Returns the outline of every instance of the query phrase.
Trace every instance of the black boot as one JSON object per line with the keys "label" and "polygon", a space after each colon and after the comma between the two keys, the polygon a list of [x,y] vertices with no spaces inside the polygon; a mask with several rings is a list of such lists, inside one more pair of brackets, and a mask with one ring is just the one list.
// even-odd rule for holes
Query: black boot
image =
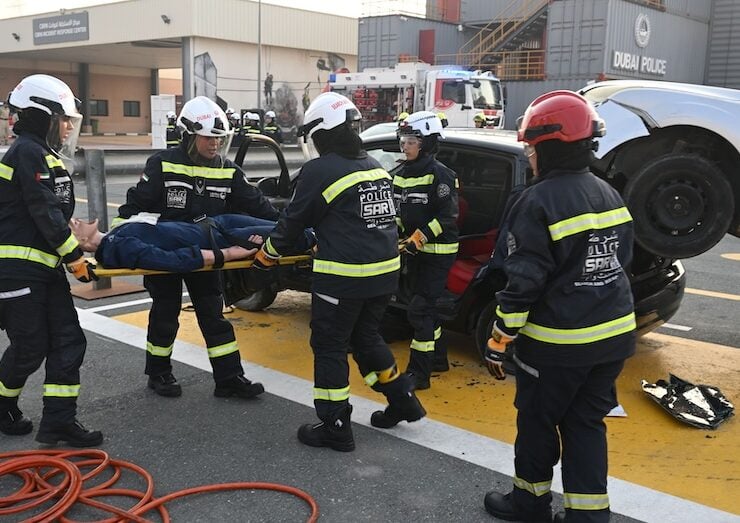
{"label": "black boot", "polygon": [[391,428],[397,425],[401,421],[413,422],[423,418],[427,413],[412,390],[403,395],[398,395],[388,396],[389,404],[384,411],[377,411],[372,414],[371,419],[371,425],[378,428]]}
{"label": "black boot", "polygon": [[216,382],[214,396],[219,397],[229,397],[234,396],[245,399],[256,397],[264,392],[264,386],[260,383],[253,383],[245,377],[240,375],[223,381]]}
{"label": "black boot", "polygon": [[349,452],[355,450],[355,445],[351,426],[350,417],[352,408],[349,404],[339,415],[331,419],[313,425],[309,424],[305,424],[300,427],[297,434],[300,442],[306,445],[314,447],[328,447],[334,450],[344,452]]}
{"label": "black boot", "polygon": [[435,341],[435,346],[432,364],[432,372],[445,372],[449,370],[449,366],[447,352],[447,344],[443,334],[437,339]]}
{"label": "black boot", "polygon": [[552,519],[552,513],[550,507],[544,507],[540,510],[528,512],[522,510],[514,505],[511,499],[512,493],[504,494],[494,491],[490,491],[485,495],[484,502],[485,508],[487,512],[497,518],[508,521],[515,521],[541,523],[551,523]]}
{"label": "black boot", "polygon": [[99,446],[103,440],[103,434],[99,431],[88,431],[80,422],[75,419],[74,421],[65,425],[52,425],[46,424],[42,421],[35,439],[37,442],[50,445],[54,445],[61,441],[73,447],[90,447]]}
{"label": "black boot", "polygon": [[182,393],[181,387],[171,372],[163,375],[149,377],[147,385],[150,389],[153,389],[156,394],[166,397],[179,397]]}
{"label": "black boot", "polygon": [[414,390],[426,390],[431,387],[430,380],[430,376],[425,376],[415,371],[410,370],[405,373],[409,376]]}
{"label": "black boot", "polygon": [[0,411],[0,432],[7,435],[22,435],[29,434],[33,429],[33,424],[30,419],[24,416],[17,406],[14,404],[6,410]]}

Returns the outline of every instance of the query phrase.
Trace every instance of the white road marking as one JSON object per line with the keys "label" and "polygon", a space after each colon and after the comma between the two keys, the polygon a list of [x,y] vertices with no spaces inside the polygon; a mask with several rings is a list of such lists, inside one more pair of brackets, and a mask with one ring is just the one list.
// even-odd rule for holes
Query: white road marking
{"label": "white road marking", "polygon": [[680,325],[669,323],[664,323],[664,324],[660,326],[662,327],[675,330],[687,332],[692,330],[694,328],[692,327],[691,327]]}
{"label": "white road marking", "polygon": [[[130,301],[117,303],[84,309],[85,311],[93,313],[104,311],[114,310],[153,302],[151,298],[146,298],[144,299],[134,300]],[[189,292],[185,292],[181,295],[185,297],[189,296]]]}
{"label": "white road marking", "polygon": [[[381,430],[389,435],[509,476],[513,476],[513,446],[478,434],[425,418],[412,424],[402,424],[390,431]],[[715,523],[737,523],[738,519],[736,515],[609,476],[609,494],[612,512],[648,522],[694,523],[698,521],[711,521]],[[243,362],[247,377],[264,383],[269,393],[313,408],[313,383],[290,375],[248,362]],[[126,323],[78,308],[80,323],[84,329],[144,350],[146,346],[146,330]],[[206,351],[203,347],[176,340],[172,359],[208,372],[213,372]],[[373,411],[383,409],[386,405],[352,395],[353,413],[353,422],[370,427],[369,420]],[[560,470],[558,465],[554,470],[553,490],[562,493]]]}

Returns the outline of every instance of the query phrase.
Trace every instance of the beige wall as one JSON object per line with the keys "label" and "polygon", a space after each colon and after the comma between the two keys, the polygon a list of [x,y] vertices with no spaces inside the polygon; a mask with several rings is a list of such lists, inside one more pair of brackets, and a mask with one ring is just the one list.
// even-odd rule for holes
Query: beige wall
{"label": "beige wall", "polygon": [[[150,79],[147,72],[147,76],[102,74],[91,71],[90,80],[90,100],[108,100],[108,116],[90,116],[91,119],[98,120],[98,133],[110,132],[117,133],[146,133],[151,131],[150,114]],[[124,117],[123,101],[139,101],[140,117]]]}

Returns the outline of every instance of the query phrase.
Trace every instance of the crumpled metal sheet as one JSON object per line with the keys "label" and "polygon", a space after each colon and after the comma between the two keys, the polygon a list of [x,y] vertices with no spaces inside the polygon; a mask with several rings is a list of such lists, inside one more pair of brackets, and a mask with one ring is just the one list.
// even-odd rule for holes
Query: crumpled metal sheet
{"label": "crumpled metal sheet", "polygon": [[654,384],[641,379],[641,386],[644,392],[677,420],[699,428],[708,429],[715,429],[724,421],[733,415],[734,406],[721,392],[718,388],[706,385],[694,385],[669,373],[669,382],[660,379]]}

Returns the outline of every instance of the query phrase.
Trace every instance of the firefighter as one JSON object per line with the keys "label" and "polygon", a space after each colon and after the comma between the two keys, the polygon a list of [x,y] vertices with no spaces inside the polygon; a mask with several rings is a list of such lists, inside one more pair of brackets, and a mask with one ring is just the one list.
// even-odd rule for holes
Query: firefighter
{"label": "firefighter", "polygon": [[232,107],[228,107],[225,112],[226,115],[234,135],[235,136],[240,135],[241,131],[241,125],[239,120],[238,113],[236,113]]}
{"label": "firefighter", "polygon": [[505,495],[489,491],[484,500],[486,511],[500,519],[523,521],[550,521],[552,468],[561,456],[565,512],[555,516],[562,522],[609,522],[610,515],[607,488],[607,439],[603,417],[617,404],[615,382],[627,358],[635,352],[635,318],[629,280],[624,268],[631,262],[633,241],[632,218],[617,191],[589,171],[595,137],[604,136],[605,126],[587,100],[572,91],[554,91],[537,97],[528,107],[518,128],[518,141],[524,141],[535,176],[533,185],[524,190],[511,212],[504,269],[509,283],[496,296],[498,306],[486,356],[490,373],[503,380],[502,355],[506,345],[515,339],[517,434],[515,446],[515,474],[513,491]]}
{"label": "firefighter", "polygon": [[444,128],[448,127],[449,123],[448,119],[445,113],[443,112],[438,112],[437,115],[440,120],[442,127]]}
{"label": "firefighter", "polygon": [[[202,218],[231,212],[248,214],[254,217],[275,220],[279,213],[258,190],[247,183],[243,171],[225,157],[233,135],[224,112],[214,102],[203,96],[199,96],[184,104],[177,123],[184,136],[178,148],[162,151],[150,157],[138,184],[128,190],[125,204],[119,208],[119,215],[113,222],[114,227],[133,215],[142,212],[160,213],[163,221],[198,221]],[[263,392],[263,386],[245,379],[232,325],[222,315],[223,300],[219,273],[210,271],[185,274],[144,276],[144,284],[153,299],[149,317],[145,374],[149,376],[147,384],[158,395],[172,397],[181,396],[181,388],[172,372],[171,355],[178,327],[178,317],[181,305],[183,280],[187,286],[206,345],[216,384],[214,394],[219,397],[235,396],[248,399]],[[214,250],[216,268],[224,264],[219,250]]]}
{"label": "firefighter", "polygon": [[86,349],[86,339],[80,325],[62,264],[80,281],[87,282],[97,278],[68,226],[75,207],[74,189],[70,174],[65,167],[62,157],[71,162],[82,119],[70,89],[63,81],[51,76],[38,74],[24,78],[10,94],[8,102],[18,113],[19,119],[14,128],[17,138],[0,162],[0,328],[5,329],[10,342],[0,362],[0,431],[7,435],[25,435],[33,430],[32,422],[21,413],[17,403],[27,379],[46,359],[43,392],[43,412],[36,440],[47,445],[63,441],[74,447],[99,446],[103,440],[102,432],[86,430],[76,419],[77,400],[80,390],[80,369]]}
{"label": "firefighter", "polygon": [[283,142],[282,133],[280,128],[275,120],[276,116],[275,111],[270,110],[265,113],[265,121],[263,130],[265,135],[271,138],[280,144]]}
{"label": "firefighter", "polygon": [[180,141],[181,137],[180,132],[176,124],[176,113],[173,111],[168,111],[166,115],[167,119],[166,132],[166,148],[174,148],[179,146]]}
{"label": "firefighter", "polygon": [[400,262],[390,175],[362,149],[362,143],[353,125],[360,121],[360,113],[351,101],[338,93],[328,92],[316,97],[306,112],[299,133],[306,141],[311,140],[320,156],[303,165],[293,200],[256,257],[252,270],[267,272],[264,268],[274,266],[280,255],[286,253],[306,227],[313,227],[318,239],[318,248],[313,264],[311,328],[311,344],[314,355],[314,403],[320,423],[302,425],[298,431],[298,439],[308,446],[327,447],[339,451],[353,451],[355,446],[350,420],[351,410],[347,354],[350,348],[366,383],[386,397],[389,404],[384,411],[372,413],[371,425],[389,429],[404,420],[412,423],[427,414],[414,394],[411,379],[399,372],[392,353],[377,330],[398,281]]}
{"label": "firefighter", "polygon": [[1,101],[0,102],[0,145],[8,145],[8,139],[10,132],[10,110],[7,104]]}
{"label": "firefighter", "polygon": [[408,118],[409,114],[408,112],[404,111],[402,111],[395,119],[395,121],[397,121],[399,126]]}
{"label": "firefighter", "polygon": [[244,118],[245,120],[243,129],[244,135],[257,134],[262,134],[262,131],[260,127],[260,119],[259,114],[252,112],[247,112]]}
{"label": "firefighter", "polygon": [[428,111],[413,112],[397,129],[401,150],[407,156],[393,180],[394,197],[399,216],[398,222],[402,235],[412,297],[408,304],[407,315],[414,332],[407,371],[419,390],[429,389],[431,371],[443,372],[449,369],[441,326],[436,311],[436,302],[445,289],[448,272],[455,260],[458,247],[458,231],[456,221],[458,214],[457,178],[454,172],[435,159],[438,148],[438,139],[443,136],[442,124],[438,116]]}
{"label": "firefighter", "polygon": [[485,128],[486,124],[486,117],[484,113],[479,113],[474,116],[474,124],[476,128]]}

